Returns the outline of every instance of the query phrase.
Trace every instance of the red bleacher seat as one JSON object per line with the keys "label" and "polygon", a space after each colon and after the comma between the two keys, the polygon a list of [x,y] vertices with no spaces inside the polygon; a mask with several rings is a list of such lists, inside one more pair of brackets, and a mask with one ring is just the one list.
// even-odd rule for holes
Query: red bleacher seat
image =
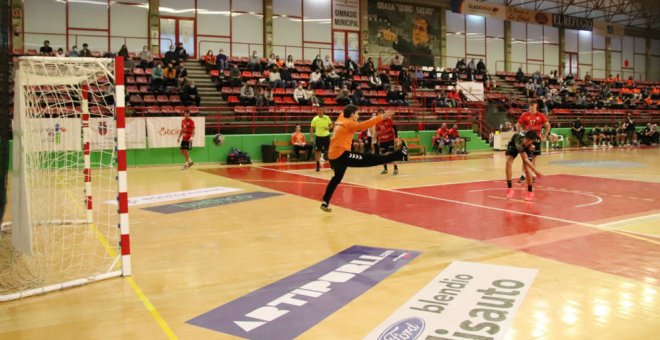
{"label": "red bleacher seat", "polygon": [[133,85],[129,85],[127,86],[126,87],[126,92],[130,94],[133,93],[139,93],[139,90],[137,86]]}
{"label": "red bleacher seat", "polygon": [[131,76],[127,76],[126,79],[126,84],[135,84],[136,82],[135,77]]}
{"label": "red bleacher seat", "polygon": [[156,97],[153,95],[145,95],[143,98],[144,103],[148,105],[149,104],[155,104],[156,102]]}
{"label": "red bleacher seat", "polygon": [[304,79],[309,79],[309,74],[307,73],[301,73],[300,76],[301,79],[306,80]]}
{"label": "red bleacher seat", "polygon": [[156,106],[148,106],[146,111],[150,114],[160,114],[161,112],[161,111],[160,107]]}
{"label": "red bleacher seat", "polygon": [[180,97],[179,95],[175,95],[173,94],[174,95],[169,95],[168,99],[169,103],[174,104],[176,104],[180,102]]}
{"label": "red bleacher seat", "polygon": [[262,76],[261,72],[257,71],[253,71],[252,73],[252,77],[254,77],[258,78]]}
{"label": "red bleacher seat", "polygon": [[273,100],[276,104],[280,105],[284,103],[283,97],[278,96],[274,96],[273,99]]}
{"label": "red bleacher seat", "polygon": [[160,104],[167,104],[169,103],[169,99],[167,95],[159,95],[156,97],[156,101]]}
{"label": "red bleacher seat", "polygon": [[141,85],[143,86],[139,86],[139,92],[142,93],[149,93],[150,91],[150,90],[149,86],[145,85]]}
{"label": "red bleacher seat", "polygon": [[38,53],[36,49],[27,49],[26,54],[30,56],[34,56],[38,55]]}
{"label": "red bleacher seat", "polygon": [[147,75],[151,75],[153,71],[153,69],[151,68],[146,68],[145,70],[145,74]]}
{"label": "red bleacher seat", "polygon": [[210,71],[210,76],[213,77],[219,77],[219,70],[215,69],[214,69]]}
{"label": "red bleacher seat", "polygon": [[133,68],[132,73],[135,75],[141,75],[145,74],[144,69],[140,68]]}
{"label": "red bleacher seat", "polygon": [[140,76],[136,77],[136,83],[139,84],[148,84],[148,80],[147,77],[143,76]]}
{"label": "red bleacher seat", "polygon": [[103,54],[101,52],[97,51],[91,51],[91,57],[100,58]]}
{"label": "red bleacher seat", "polygon": [[286,96],[288,97],[284,97],[284,103],[290,105],[295,105],[297,104],[293,98]]}
{"label": "red bleacher seat", "polygon": [[192,114],[199,114],[200,112],[200,111],[199,107],[195,106],[188,106],[186,109]]}
{"label": "red bleacher seat", "polygon": [[300,74],[298,73],[292,73],[291,75],[292,79],[296,80],[300,79]]}
{"label": "red bleacher seat", "polygon": [[165,105],[161,107],[161,112],[164,114],[175,114],[176,112],[173,106],[167,105]]}
{"label": "red bleacher seat", "polygon": [[129,102],[134,105],[138,104],[142,104],[143,102],[142,98],[140,95],[136,94],[135,95],[131,95],[129,98]]}
{"label": "red bleacher seat", "polygon": [[239,100],[237,96],[229,96],[228,101],[230,104],[234,104],[239,103]]}
{"label": "red bleacher seat", "polygon": [[288,95],[292,95],[294,91],[294,89],[292,88],[287,88],[286,87],[285,92]]}
{"label": "red bleacher seat", "polygon": [[276,88],[275,89],[273,93],[276,94],[281,95],[285,94],[285,89],[283,88],[278,88],[280,87]]}
{"label": "red bleacher seat", "polygon": [[222,87],[221,92],[222,94],[227,95],[231,94],[233,90],[232,89],[231,87]]}
{"label": "red bleacher seat", "polygon": [[335,105],[337,104],[336,99],[332,97],[327,97],[329,98],[324,98],[324,104],[327,105]]}

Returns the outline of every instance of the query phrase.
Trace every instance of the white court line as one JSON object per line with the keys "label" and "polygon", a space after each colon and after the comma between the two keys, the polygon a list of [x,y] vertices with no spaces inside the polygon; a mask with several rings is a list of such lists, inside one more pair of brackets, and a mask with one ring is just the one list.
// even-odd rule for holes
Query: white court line
{"label": "white court line", "polygon": [[513,201],[523,203],[532,203],[532,202],[516,199],[510,199],[503,197],[489,195],[487,197],[495,199],[503,200],[508,201]]}
{"label": "white court line", "polygon": [[[537,190],[560,192],[569,193],[579,194],[589,196],[596,198],[596,201],[591,203],[576,205],[573,207],[580,208],[578,207],[583,207],[595,205],[602,203],[603,199],[599,196],[598,196],[591,194],[575,191],[559,190],[551,189],[537,188]],[[470,192],[479,192],[493,190],[503,190],[503,188],[489,188],[485,189],[478,189],[467,191]],[[490,197],[494,197],[492,196],[487,196]]]}
{"label": "white court line", "polygon": [[600,224],[601,227],[605,227],[611,225],[619,224],[622,223],[626,223],[638,220],[645,219],[650,219],[656,217],[660,217],[660,213],[656,213],[656,214],[641,216],[626,219]]}
{"label": "white court line", "polygon": [[[565,219],[529,213],[493,207],[472,203],[437,197],[430,196],[403,191],[399,189],[386,189],[376,188],[379,190],[387,191],[414,196],[425,198],[433,200],[442,201],[464,205],[485,209],[521,215],[535,217],[542,219],[551,220],[569,224],[574,224],[623,235],[655,244],[660,245],[660,241],[655,241],[629,234],[625,232],[603,228],[598,225],[584,222],[574,221]],[[255,168],[291,174],[286,171],[255,166]],[[367,186],[351,183],[346,183],[356,186],[368,188]],[[311,176],[303,174],[298,174],[300,175],[318,179],[318,177]],[[494,180],[484,180],[483,182],[488,182]]]}

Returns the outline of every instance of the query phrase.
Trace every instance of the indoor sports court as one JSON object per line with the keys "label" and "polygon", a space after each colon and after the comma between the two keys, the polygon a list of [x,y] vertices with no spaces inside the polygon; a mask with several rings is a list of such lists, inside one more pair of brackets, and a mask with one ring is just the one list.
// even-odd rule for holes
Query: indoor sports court
{"label": "indoor sports court", "polygon": [[[367,339],[380,340],[657,339],[660,328],[660,153],[657,125],[660,113],[660,8],[653,2],[634,0],[543,1],[317,0],[0,0],[0,57],[0,91],[0,185],[1,220],[0,231],[0,339]],[[355,103],[361,122],[393,113],[390,139],[384,140],[380,125],[354,132],[351,146],[339,148],[350,165],[325,210],[321,200],[340,163],[331,151],[351,123],[337,117]],[[403,153],[399,140],[406,140],[407,161],[361,168],[376,142],[393,144],[392,153]],[[535,151],[540,146],[535,180],[521,180],[523,160]],[[505,170],[512,148],[518,156],[513,161],[510,195]],[[310,128],[312,119],[325,115],[334,126]],[[330,154],[316,143],[321,138],[330,138]],[[292,135],[300,125],[302,143]]]}

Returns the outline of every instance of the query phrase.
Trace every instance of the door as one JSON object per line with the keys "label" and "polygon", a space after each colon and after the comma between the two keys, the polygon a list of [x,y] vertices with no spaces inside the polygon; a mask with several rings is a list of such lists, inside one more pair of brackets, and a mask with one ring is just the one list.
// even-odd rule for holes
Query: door
{"label": "door", "polygon": [[572,53],[566,52],[565,55],[564,61],[565,65],[564,70],[564,76],[571,74],[575,77],[578,77],[578,54],[576,53]]}
{"label": "door", "polygon": [[355,63],[360,64],[360,45],[359,32],[343,31],[334,30],[333,35],[333,58],[335,62],[344,63],[349,55]]}
{"label": "door", "polygon": [[192,59],[196,57],[194,33],[194,19],[189,18],[167,17],[160,17],[160,52],[164,55],[169,50],[170,46],[175,46],[179,43],[182,43],[188,54]]}

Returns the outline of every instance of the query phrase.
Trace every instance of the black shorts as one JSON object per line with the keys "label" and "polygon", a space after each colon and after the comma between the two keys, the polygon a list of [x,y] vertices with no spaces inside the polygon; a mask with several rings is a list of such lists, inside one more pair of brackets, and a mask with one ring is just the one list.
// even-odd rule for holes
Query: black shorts
{"label": "black shorts", "polygon": [[390,153],[395,151],[394,144],[394,140],[390,140],[392,141],[382,142],[381,142],[377,145],[379,145],[379,153],[381,154],[385,154]]}
{"label": "black shorts", "polygon": [[537,156],[541,155],[541,142],[539,141],[537,141],[533,143],[533,144],[535,148],[533,152],[532,151],[532,155]]}
{"label": "black shorts", "polygon": [[330,140],[330,136],[321,137],[317,136],[315,136],[315,149],[316,151],[320,151],[327,152],[329,149]]}
{"label": "black shorts", "polygon": [[[519,152],[515,147],[514,143],[510,142],[509,143],[505,152],[505,155],[508,156],[515,158],[518,156]],[[529,159],[531,160],[532,155],[532,151],[527,150],[527,152],[526,152]]]}
{"label": "black shorts", "polygon": [[182,140],[180,146],[180,150],[191,150],[192,146],[192,141],[190,140],[186,141]]}

